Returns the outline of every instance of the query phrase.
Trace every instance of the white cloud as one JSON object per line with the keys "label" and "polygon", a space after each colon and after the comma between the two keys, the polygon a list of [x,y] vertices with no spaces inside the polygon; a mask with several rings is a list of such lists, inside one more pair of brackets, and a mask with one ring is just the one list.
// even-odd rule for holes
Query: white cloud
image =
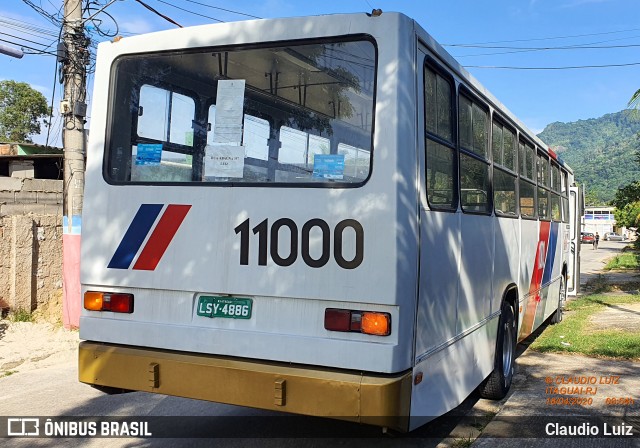
{"label": "white cloud", "polygon": [[158,27],[154,27],[152,23],[148,21],[139,18],[132,20],[122,20],[118,22],[120,31],[127,33],[141,34],[156,31]]}

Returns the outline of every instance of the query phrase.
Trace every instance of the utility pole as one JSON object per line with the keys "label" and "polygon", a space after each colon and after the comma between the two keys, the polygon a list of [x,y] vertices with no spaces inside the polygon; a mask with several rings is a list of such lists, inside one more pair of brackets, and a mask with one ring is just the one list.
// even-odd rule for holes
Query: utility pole
{"label": "utility pole", "polygon": [[86,114],[86,73],[89,62],[88,39],[84,31],[84,23],[82,18],[83,0],[64,0],[63,41],[59,53],[59,60],[62,64],[62,78],[64,82],[64,97],[60,106],[64,126],[63,133],[64,158],[63,209],[63,323],[66,328],[78,327],[81,305],[80,271],[80,254],[81,222],[83,204],[85,173],[85,139],[84,126]]}
{"label": "utility pole", "polygon": [[86,112],[86,72],[89,61],[89,53],[87,49],[89,40],[85,34],[82,16],[83,7],[82,0],[64,0],[63,42],[66,48],[62,71],[64,78],[64,97],[61,103],[61,113],[63,117],[64,175],[63,202],[63,212],[65,233],[76,233],[71,230],[80,225],[83,205],[85,170],[85,138],[84,127]]}

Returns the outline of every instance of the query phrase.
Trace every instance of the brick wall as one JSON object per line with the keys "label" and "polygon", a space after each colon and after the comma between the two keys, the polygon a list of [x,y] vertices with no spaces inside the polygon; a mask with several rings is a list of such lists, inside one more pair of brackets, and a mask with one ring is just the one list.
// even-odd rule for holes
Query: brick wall
{"label": "brick wall", "polygon": [[63,189],[63,180],[37,179],[13,177],[0,177],[0,216],[11,215],[18,215],[31,213],[43,215],[62,215]]}

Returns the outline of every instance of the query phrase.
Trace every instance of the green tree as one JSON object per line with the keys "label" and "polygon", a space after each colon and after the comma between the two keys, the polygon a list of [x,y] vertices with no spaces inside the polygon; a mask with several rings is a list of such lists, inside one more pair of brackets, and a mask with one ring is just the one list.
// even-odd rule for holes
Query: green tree
{"label": "green tree", "polygon": [[628,107],[631,108],[640,108],[640,89],[638,89],[632,96],[628,103]]}
{"label": "green tree", "polygon": [[614,211],[614,215],[618,226],[630,227],[636,228],[640,227],[640,201],[633,202],[626,204],[622,209],[616,208]]}
{"label": "green tree", "polygon": [[619,209],[623,208],[628,204],[635,202],[640,202],[640,181],[636,181],[623,187],[619,188],[615,195],[614,199],[611,201],[611,205]]}
{"label": "green tree", "polygon": [[41,120],[46,123],[45,119],[49,114],[50,110],[43,94],[32,88],[29,84],[10,80],[4,80],[0,82],[0,139],[7,141],[20,142],[32,142],[30,135],[37,134],[41,131]]}

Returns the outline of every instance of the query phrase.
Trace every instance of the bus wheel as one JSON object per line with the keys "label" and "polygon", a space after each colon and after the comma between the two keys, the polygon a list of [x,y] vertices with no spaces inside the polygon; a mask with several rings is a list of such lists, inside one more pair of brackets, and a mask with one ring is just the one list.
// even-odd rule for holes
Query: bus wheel
{"label": "bus wheel", "polygon": [[497,338],[496,345],[494,368],[492,372],[483,382],[479,387],[480,397],[494,400],[498,400],[505,397],[511,385],[513,379],[516,341],[516,325],[513,308],[510,304],[504,302],[502,306]]}
{"label": "bus wheel", "polygon": [[550,323],[552,324],[556,324],[561,322],[563,318],[563,311],[566,299],[566,281],[563,275],[560,279],[560,287],[558,301],[558,308],[552,316]]}

